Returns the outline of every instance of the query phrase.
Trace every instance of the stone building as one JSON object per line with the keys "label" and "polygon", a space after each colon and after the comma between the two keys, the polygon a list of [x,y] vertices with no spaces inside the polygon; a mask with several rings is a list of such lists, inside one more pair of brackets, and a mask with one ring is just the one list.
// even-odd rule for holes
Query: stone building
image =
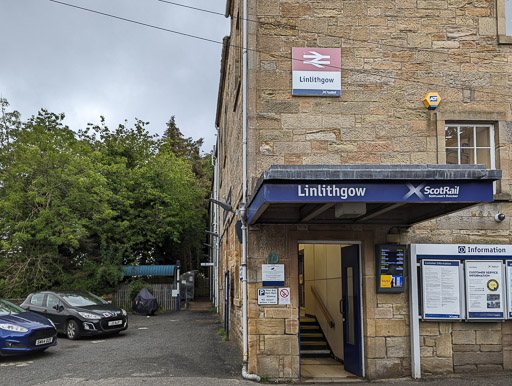
{"label": "stone building", "polygon": [[308,357],[327,356],[343,364],[349,373],[370,379],[443,373],[501,371],[512,370],[512,325],[510,303],[511,216],[511,188],[512,14],[511,3],[504,0],[439,0],[431,1],[409,0],[227,0],[226,15],[231,21],[231,35],[224,40],[216,122],[218,137],[212,198],[212,239],[218,275],[218,305],[230,338],[241,344],[247,373],[283,379],[304,377]]}

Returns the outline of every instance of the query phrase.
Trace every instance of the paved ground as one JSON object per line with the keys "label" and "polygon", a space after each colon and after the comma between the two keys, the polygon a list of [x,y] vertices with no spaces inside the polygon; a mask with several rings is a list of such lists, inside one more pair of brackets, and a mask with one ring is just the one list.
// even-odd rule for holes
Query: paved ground
{"label": "paved ground", "polygon": [[[254,382],[244,380],[241,376],[241,356],[233,342],[223,342],[221,337],[217,333],[222,326],[218,320],[218,316],[209,311],[210,305],[191,303],[186,311],[170,313],[147,318],[143,316],[129,315],[129,329],[117,336],[97,338],[88,338],[77,341],[71,341],[59,336],[58,345],[41,354],[19,357],[0,357],[0,386],[41,385],[57,386],[72,385],[131,385],[191,385],[254,385]],[[492,386],[512,385],[512,374],[490,375],[480,375],[464,374],[456,376],[443,378],[427,378],[415,381],[408,378],[369,383],[359,381],[356,385],[433,386],[475,386],[479,385]]]}
{"label": "paved ground", "polygon": [[83,339],[78,341],[72,341],[59,336],[58,345],[41,354],[19,357],[0,357],[0,385],[72,385],[76,384],[105,385],[158,385],[163,384],[198,385],[227,385],[252,384],[241,378],[241,356],[233,342],[224,342],[217,332],[222,327],[217,316],[202,306],[203,310],[190,310],[159,315],[150,317],[129,315],[129,329],[116,336]]}

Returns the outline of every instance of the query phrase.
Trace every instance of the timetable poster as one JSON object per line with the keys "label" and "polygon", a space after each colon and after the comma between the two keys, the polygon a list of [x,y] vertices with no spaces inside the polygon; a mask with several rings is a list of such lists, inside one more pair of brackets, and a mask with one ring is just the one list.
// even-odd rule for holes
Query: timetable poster
{"label": "timetable poster", "polygon": [[422,280],[423,310],[422,315],[424,319],[462,319],[461,300],[461,262],[452,260],[422,260]]}
{"label": "timetable poster", "polygon": [[466,295],[467,293],[466,303],[467,313],[468,319],[505,319],[505,303],[506,303],[503,278],[503,261],[466,261],[465,265],[466,271]]}

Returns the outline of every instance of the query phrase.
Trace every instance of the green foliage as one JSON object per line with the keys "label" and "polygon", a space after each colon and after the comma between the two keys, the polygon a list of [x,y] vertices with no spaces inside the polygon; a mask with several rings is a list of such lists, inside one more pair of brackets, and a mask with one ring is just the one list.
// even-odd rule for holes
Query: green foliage
{"label": "green foliage", "polygon": [[130,283],[129,295],[129,299],[133,301],[140,291],[144,288],[148,289],[149,293],[153,293],[153,290],[151,286],[141,278],[136,278],[138,279],[132,279]]}
{"label": "green foliage", "polygon": [[226,336],[226,330],[225,332],[224,328],[220,328],[217,332],[218,335],[221,336]]}
{"label": "green foliage", "polygon": [[150,135],[146,129],[147,122],[137,120],[133,128],[122,125],[112,132],[105,124],[90,127],[77,133],[63,124],[64,114],[56,114],[43,110],[26,121],[21,121],[19,112],[7,112],[8,102],[0,99],[0,214],[0,292],[7,296],[24,296],[33,290],[49,288],[77,288],[90,290],[100,294],[112,292],[123,278],[121,264],[173,264],[180,258],[183,271],[198,268],[207,221],[207,212],[211,173],[210,156],[200,156],[201,141],[183,137],[172,116],[163,139]]}

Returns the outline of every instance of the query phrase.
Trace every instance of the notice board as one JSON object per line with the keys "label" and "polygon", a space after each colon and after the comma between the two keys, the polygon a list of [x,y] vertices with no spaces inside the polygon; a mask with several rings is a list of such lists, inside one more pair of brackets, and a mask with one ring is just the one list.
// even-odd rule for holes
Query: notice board
{"label": "notice board", "polygon": [[377,268],[377,292],[382,293],[399,293],[404,292],[404,279],[405,257],[406,245],[390,244],[388,245],[378,245],[376,248],[376,256],[377,260],[376,264]]}
{"label": "notice board", "polygon": [[463,310],[464,304],[463,280],[462,265],[460,261],[456,260],[432,260],[424,259],[421,263],[422,308],[422,318],[425,320],[461,320],[464,314]]}
{"label": "notice board", "polygon": [[466,295],[467,319],[505,319],[506,301],[506,296],[504,276],[503,262],[490,260],[480,261],[465,261]]}

